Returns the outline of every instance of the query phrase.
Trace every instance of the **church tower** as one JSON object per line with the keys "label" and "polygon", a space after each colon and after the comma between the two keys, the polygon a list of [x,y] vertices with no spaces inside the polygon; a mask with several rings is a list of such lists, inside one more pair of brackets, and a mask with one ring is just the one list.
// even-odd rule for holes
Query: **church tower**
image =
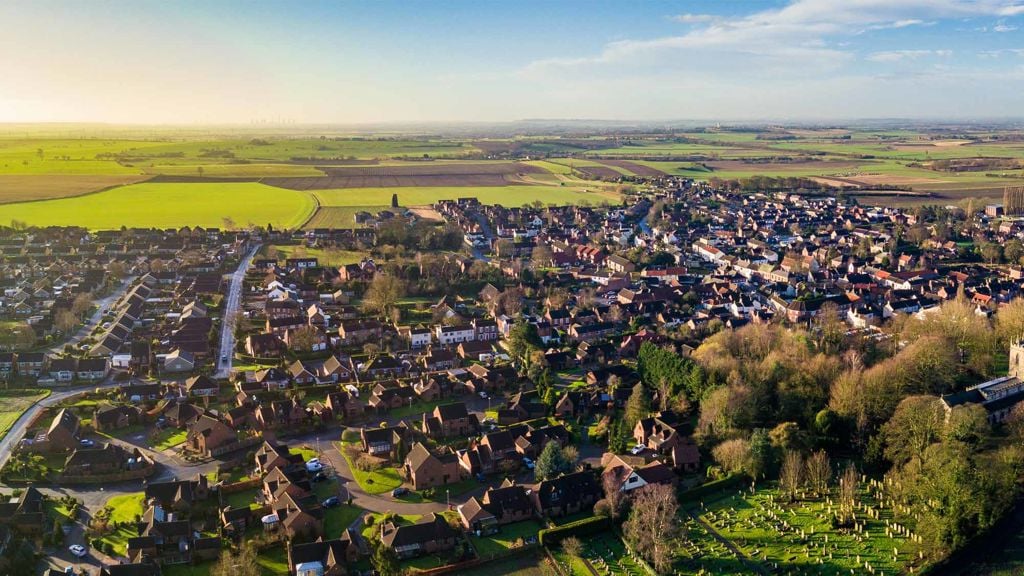
{"label": "church tower", "polygon": [[1024,340],[1016,340],[1011,344],[1009,354],[1009,366],[1008,375],[1016,377],[1021,380],[1024,380]]}

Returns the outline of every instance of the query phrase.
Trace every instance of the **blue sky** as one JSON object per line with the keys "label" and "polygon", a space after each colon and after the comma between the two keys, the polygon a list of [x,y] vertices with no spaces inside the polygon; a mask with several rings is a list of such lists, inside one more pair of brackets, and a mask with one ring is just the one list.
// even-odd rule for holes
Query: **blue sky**
{"label": "blue sky", "polygon": [[247,123],[256,119],[283,119],[304,123],[337,123],[431,121],[501,121],[528,118],[591,118],[629,120],[815,120],[894,117],[947,118],[1021,116],[1024,84],[1024,0],[821,0],[697,2],[501,1],[467,2],[197,2],[7,0],[0,9],[0,121],[86,121],[152,123]]}

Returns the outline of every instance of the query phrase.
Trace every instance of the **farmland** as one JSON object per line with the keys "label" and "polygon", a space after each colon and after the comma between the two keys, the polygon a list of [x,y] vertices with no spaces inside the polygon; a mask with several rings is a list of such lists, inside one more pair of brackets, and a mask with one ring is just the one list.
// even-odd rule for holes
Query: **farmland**
{"label": "farmland", "polygon": [[46,397],[49,393],[48,391],[43,392],[33,391],[7,391],[0,394],[0,438],[2,438],[13,425],[30,406],[39,400]]}
{"label": "farmland", "polygon": [[390,205],[393,194],[398,194],[399,205],[406,206],[428,205],[444,199],[455,199],[461,197],[476,197],[484,204],[500,204],[506,206],[519,206],[537,201],[562,205],[588,202],[596,204],[603,201],[614,202],[618,200],[617,194],[594,187],[574,186],[538,186],[426,187],[369,188],[328,190],[317,190],[315,193],[322,206]]}
{"label": "farmland", "polygon": [[298,227],[311,215],[315,207],[312,197],[304,193],[274,188],[259,183],[177,184],[141,183],[78,197],[5,205],[2,218],[6,221],[17,220],[40,226],[81,226],[91,229],[115,229],[123,225],[139,227],[178,227],[183,226],[224,227],[226,217],[239,225],[272,223],[276,227]]}
{"label": "farmland", "polygon": [[45,175],[23,175],[5,174],[0,176],[0,204],[70,197],[96,192],[116,186],[135,183],[144,178],[140,176],[126,175],[69,175],[65,174]]}

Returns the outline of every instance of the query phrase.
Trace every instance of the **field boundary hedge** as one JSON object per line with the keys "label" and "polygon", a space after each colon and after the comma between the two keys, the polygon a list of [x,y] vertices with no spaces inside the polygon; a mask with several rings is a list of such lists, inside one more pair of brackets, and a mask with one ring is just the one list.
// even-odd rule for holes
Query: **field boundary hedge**
{"label": "field boundary hedge", "polygon": [[552,528],[543,529],[538,532],[538,541],[543,546],[553,545],[558,544],[561,540],[570,536],[587,536],[610,528],[610,518],[603,516],[593,516]]}
{"label": "field boundary hedge", "polygon": [[742,474],[734,474],[721,479],[706,483],[694,488],[684,491],[679,494],[679,499],[680,503],[693,503],[698,501],[709,495],[738,485],[748,478]]}

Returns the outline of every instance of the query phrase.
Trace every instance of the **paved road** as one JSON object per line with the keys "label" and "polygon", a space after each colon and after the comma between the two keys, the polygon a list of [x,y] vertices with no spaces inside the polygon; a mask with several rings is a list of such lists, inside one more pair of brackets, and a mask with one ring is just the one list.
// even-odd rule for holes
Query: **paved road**
{"label": "paved road", "polygon": [[131,286],[137,277],[132,276],[123,280],[121,286],[116,289],[113,293],[95,302],[96,309],[92,316],[79,329],[75,334],[64,342],[49,349],[48,352],[55,354],[63,353],[65,346],[76,344],[88,336],[101,322],[104,315],[104,311],[116,302]]}
{"label": "paved road", "polygon": [[[223,315],[219,351],[217,359],[218,365],[218,370],[215,374],[216,377],[223,378],[230,376],[232,366],[235,343],[235,338],[234,334],[236,314],[241,309],[243,284],[245,273],[261,245],[257,244],[244,256],[238,267],[231,277],[225,310]],[[225,356],[227,361],[222,360]]]}

